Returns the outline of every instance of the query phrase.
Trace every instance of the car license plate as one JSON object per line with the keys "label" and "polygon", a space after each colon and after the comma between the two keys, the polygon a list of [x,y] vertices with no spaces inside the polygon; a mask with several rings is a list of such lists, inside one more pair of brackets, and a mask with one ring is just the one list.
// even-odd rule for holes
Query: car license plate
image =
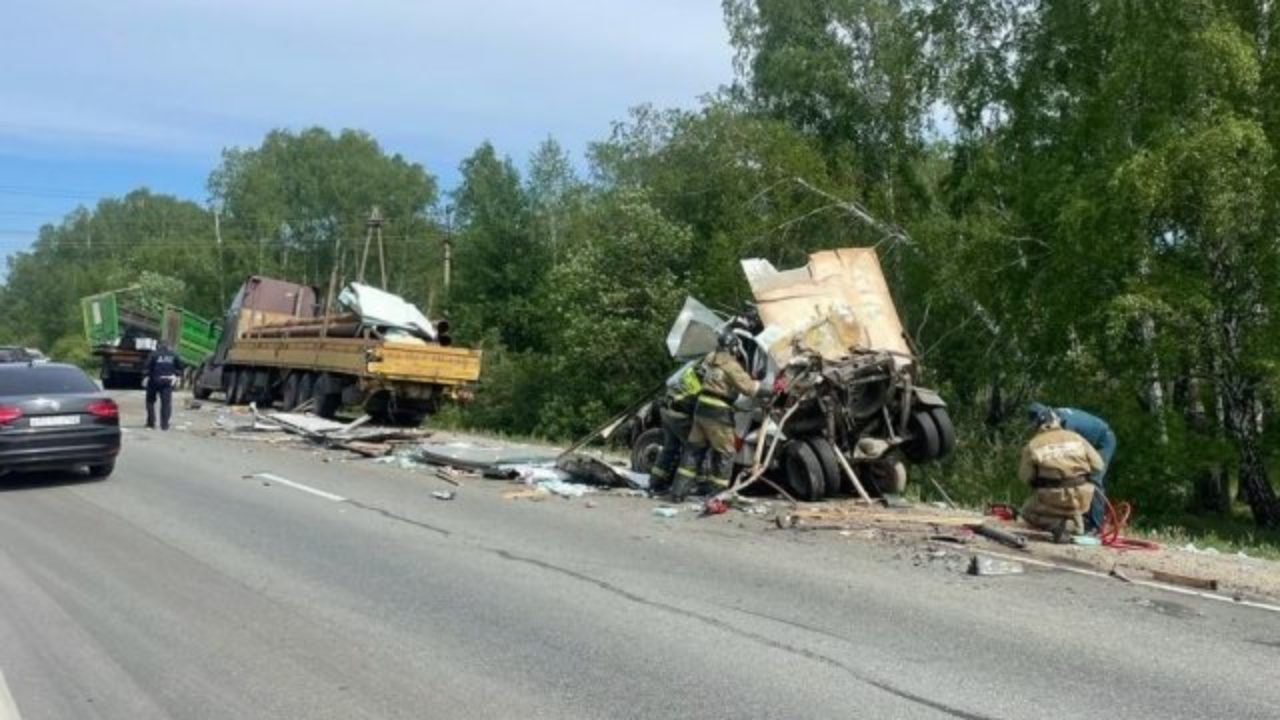
{"label": "car license plate", "polygon": [[54,427],[71,426],[80,424],[80,416],[76,415],[58,415],[54,416],[31,417],[29,423],[31,427]]}

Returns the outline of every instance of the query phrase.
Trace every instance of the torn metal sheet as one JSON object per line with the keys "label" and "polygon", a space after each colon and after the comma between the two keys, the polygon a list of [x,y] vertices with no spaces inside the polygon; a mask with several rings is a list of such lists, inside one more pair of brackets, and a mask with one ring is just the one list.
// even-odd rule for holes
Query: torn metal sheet
{"label": "torn metal sheet", "polygon": [[581,482],[602,487],[625,487],[639,489],[644,489],[648,487],[647,476],[641,481],[638,474],[628,471],[621,467],[615,466],[599,458],[580,453],[570,453],[561,456],[555,460],[555,467]]}
{"label": "torn metal sheet", "polygon": [[672,326],[666,339],[668,351],[674,359],[684,359],[699,357],[715,350],[717,346],[717,336],[725,321],[714,312],[692,297],[687,297],[684,305]]}
{"label": "torn metal sheet", "polygon": [[342,307],[360,316],[361,322],[365,325],[401,329],[429,340],[437,340],[437,334],[434,326],[417,307],[398,296],[373,287],[357,283],[351,283],[338,295],[338,301]]}
{"label": "torn metal sheet", "polygon": [[422,462],[438,465],[443,465],[472,470],[481,471],[498,466],[505,466],[529,464],[548,465],[554,462],[556,456],[555,452],[524,446],[485,446],[469,443],[455,442],[453,443],[422,443],[417,449],[416,456]]}
{"label": "torn metal sheet", "polygon": [[900,320],[874,248],[845,248],[811,254],[806,266],[780,271],[764,259],[744,259],[741,264],[758,306],[759,315],[765,326],[780,329],[782,339],[769,345],[770,353],[779,364],[785,363],[799,346],[833,360],[846,357],[853,348],[894,352],[906,357],[911,354]]}

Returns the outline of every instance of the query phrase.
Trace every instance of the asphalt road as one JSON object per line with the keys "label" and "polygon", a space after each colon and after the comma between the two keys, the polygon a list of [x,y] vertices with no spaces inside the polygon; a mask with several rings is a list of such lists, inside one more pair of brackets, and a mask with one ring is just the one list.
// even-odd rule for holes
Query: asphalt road
{"label": "asphalt road", "polygon": [[0,479],[0,670],[22,718],[826,718],[853,717],[1070,718],[1274,718],[1280,715],[1280,615],[1054,572],[972,579],[902,548],[829,535],[763,532],[734,518],[658,520],[640,497],[533,503],[501,499],[502,483],[469,484],[449,503],[430,498],[442,486],[428,475],[364,463],[323,462],[320,455],[175,431],[165,435],[138,430],[135,414],[117,473],[102,483],[55,477]]}

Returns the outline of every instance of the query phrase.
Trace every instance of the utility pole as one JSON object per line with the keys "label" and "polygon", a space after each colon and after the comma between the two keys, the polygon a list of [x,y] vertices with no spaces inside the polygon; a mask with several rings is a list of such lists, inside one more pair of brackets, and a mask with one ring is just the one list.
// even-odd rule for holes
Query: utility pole
{"label": "utility pole", "polygon": [[220,230],[220,210],[215,207],[214,214],[215,236],[218,255],[218,280],[220,300],[220,306],[225,308],[227,304],[225,294],[225,274],[223,258],[223,247],[222,238]]}
{"label": "utility pole", "polygon": [[447,205],[445,209],[445,234],[443,242],[443,285],[445,298],[444,305],[447,309],[449,305],[451,275],[452,245],[453,237],[453,227],[452,223],[453,205]]}
{"label": "utility pole", "polygon": [[381,277],[381,285],[382,289],[387,289],[387,279],[384,248],[382,232],[383,217],[378,206],[373,206],[366,222],[367,232],[358,274],[358,282],[365,283],[365,271],[370,247],[375,232],[377,236]]}

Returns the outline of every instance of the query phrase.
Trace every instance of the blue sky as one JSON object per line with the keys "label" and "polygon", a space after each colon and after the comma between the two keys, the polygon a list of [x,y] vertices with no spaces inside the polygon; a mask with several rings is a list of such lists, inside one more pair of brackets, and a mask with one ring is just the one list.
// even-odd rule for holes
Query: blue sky
{"label": "blue sky", "polygon": [[611,124],[638,103],[687,107],[732,77],[731,56],[718,0],[360,0],[7,0],[0,9],[0,200],[0,254],[26,248],[42,223],[55,222],[74,207],[140,186],[205,202],[204,181],[225,146],[254,146],[271,127],[355,127],[371,131],[387,149],[424,164],[447,188],[456,182],[458,162],[486,138],[520,162],[548,134],[579,156],[587,142],[607,136]]}

